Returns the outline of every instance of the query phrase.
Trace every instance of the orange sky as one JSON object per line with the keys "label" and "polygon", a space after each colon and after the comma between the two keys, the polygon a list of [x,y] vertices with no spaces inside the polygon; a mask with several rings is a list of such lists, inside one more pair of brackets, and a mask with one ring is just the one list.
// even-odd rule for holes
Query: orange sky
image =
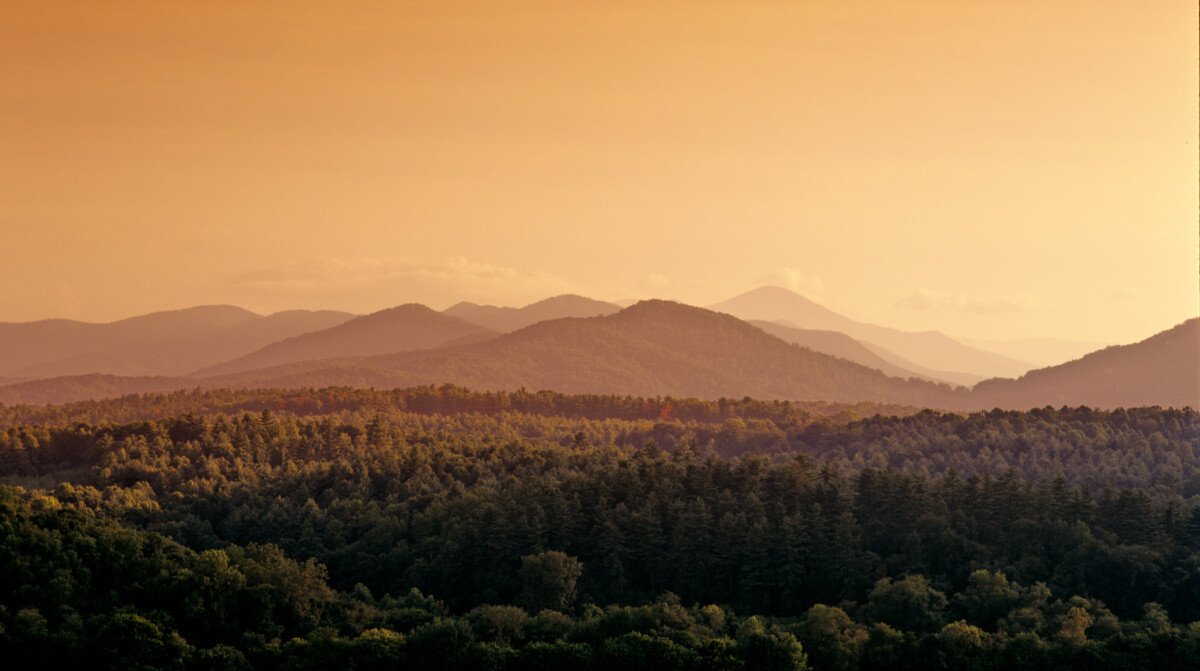
{"label": "orange sky", "polygon": [[518,305],[566,291],[612,300],[656,295],[706,305],[768,282],[783,284],[858,320],[979,338],[1046,336],[1113,342],[1137,340],[1200,312],[1197,140],[1197,11],[1194,2],[961,0],[813,1],[507,1],[299,2],[6,0],[0,9],[0,219],[6,253],[0,267],[0,321],[63,317],[100,321],[202,303],[234,303],[262,312],[299,307],[368,311],[415,300],[441,309],[460,299]]}

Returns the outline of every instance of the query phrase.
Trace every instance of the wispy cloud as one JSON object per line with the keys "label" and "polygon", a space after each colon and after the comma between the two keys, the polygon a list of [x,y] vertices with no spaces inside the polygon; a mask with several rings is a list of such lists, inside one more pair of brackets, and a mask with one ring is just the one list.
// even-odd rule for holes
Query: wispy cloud
{"label": "wispy cloud", "polygon": [[759,283],[775,286],[783,287],[810,298],[822,296],[825,292],[825,287],[820,277],[804,275],[798,268],[780,268],[768,271],[765,276],[759,279]]}
{"label": "wispy cloud", "polygon": [[911,295],[897,302],[897,306],[914,310],[946,312],[960,312],[986,314],[1024,311],[1036,307],[1037,301],[1032,297],[1024,295],[1012,295],[994,294],[970,296],[962,293],[942,292],[921,288]]}

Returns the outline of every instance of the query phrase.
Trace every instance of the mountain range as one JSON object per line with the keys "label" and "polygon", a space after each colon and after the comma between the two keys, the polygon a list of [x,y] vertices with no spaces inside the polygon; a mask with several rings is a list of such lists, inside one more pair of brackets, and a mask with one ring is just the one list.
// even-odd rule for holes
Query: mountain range
{"label": "mountain range", "polygon": [[890,376],[906,378],[914,377],[937,382],[946,382],[957,385],[970,386],[985,378],[978,375],[931,370],[898,356],[880,347],[860,342],[843,333],[825,330],[800,329],[787,320],[772,322],[757,320],[747,321],[768,333],[786,341],[820,352],[852,361],[881,371]]}
{"label": "mountain range", "polygon": [[[1200,330],[1195,319],[1140,343],[1097,351],[1079,360],[1005,379],[987,379],[967,389],[978,377],[968,373],[939,371],[874,343],[861,342],[843,332],[795,327],[785,319],[800,317],[796,306],[831,322],[839,316],[797,295],[774,288],[720,304],[740,312],[773,301],[784,310],[752,323],[721,312],[664,301],[644,301],[625,308],[576,296],[561,296],[517,309],[461,303],[441,313],[413,303],[357,317],[346,313],[281,313],[267,317],[225,306],[195,308],[99,325],[53,320],[25,325],[0,324],[0,375],[0,403],[48,403],[186,388],[311,387],[338,385],[392,387],[450,382],[477,389],[553,389],[560,392],[841,401],[873,401],[952,409],[1086,404],[1107,407],[1155,404],[1200,406]],[[142,368],[117,374],[104,370],[69,375],[23,376],[18,371],[84,365],[88,354]],[[956,356],[994,363],[1006,359],[958,343]],[[955,342],[940,333],[897,335],[892,342]],[[42,362],[19,361],[21,352],[36,351]],[[41,350],[32,347],[30,332],[41,328]],[[142,349],[116,340],[117,329]],[[232,356],[214,363],[212,357],[232,350]],[[286,334],[263,344],[262,339],[282,332]]]}
{"label": "mountain range", "polygon": [[728,313],[743,319],[772,321],[785,320],[803,329],[837,331],[869,345],[874,345],[927,369],[987,377],[1016,377],[1033,368],[1033,364],[966,345],[939,332],[910,332],[856,321],[834,312],[796,293],[781,287],[765,286],[713,305],[709,309]]}
{"label": "mountain range", "polygon": [[612,314],[621,310],[621,306],[576,295],[568,294],[545,299],[520,308],[480,305],[469,302],[461,302],[445,310],[444,314],[462,319],[489,329],[503,333],[515,331],[542,321],[567,317],[588,317]]}
{"label": "mountain range", "polygon": [[205,378],[311,360],[390,353],[412,350],[437,348],[455,344],[484,340],[497,335],[495,331],[447,314],[438,312],[420,304],[407,304],[366,315],[355,317],[330,328],[294,336],[275,342],[236,359],[190,373],[188,377]]}
{"label": "mountain range", "polygon": [[264,316],[233,306],[200,306],[187,309],[159,312],[103,324],[57,319],[23,323],[0,323],[0,375],[22,379],[98,373],[127,376],[180,375],[242,355],[287,337],[326,329],[340,324],[355,316],[346,312],[294,310]]}
{"label": "mountain range", "polygon": [[1154,405],[1169,407],[1189,406],[1200,409],[1200,318],[1194,318],[1137,343],[1110,347],[1088,354],[1077,360],[1051,367],[1031,371],[1015,380],[995,379],[980,382],[971,392],[983,406],[1013,407],[1015,403],[1023,407],[1077,405],[1105,408]]}

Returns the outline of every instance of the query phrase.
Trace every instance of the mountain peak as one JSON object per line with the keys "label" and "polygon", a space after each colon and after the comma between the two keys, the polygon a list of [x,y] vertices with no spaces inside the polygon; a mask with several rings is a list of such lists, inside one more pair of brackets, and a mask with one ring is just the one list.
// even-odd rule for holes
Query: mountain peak
{"label": "mountain peak", "polygon": [[589,317],[606,315],[618,312],[621,308],[617,305],[573,294],[563,294],[529,304],[520,308],[480,305],[468,302],[461,302],[445,310],[443,314],[460,318],[474,324],[505,333],[512,332],[542,321],[567,317]]}
{"label": "mountain peak", "polygon": [[991,352],[969,347],[938,332],[910,332],[856,321],[826,308],[790,290],[775,286],[763,286],[709,307],[713,310],[728,313],[741,319],[771,321],[785,319],[802,329],[835,331],[846,334],[867,345],[879,345],[911,362],[932,370],[971,374],[979,377],[1016,376],[1030,369],[1033,365]]}
{"label": "mountain peak", "polygon": [[758,319],[770,321],[785,318],[802,328],[835,330],[844,331],[857,322],[834,312],[794,291],[778,286],[769,285],[754,289],[722,302],[707,307],[712,310],[728,313],[743,319]]}

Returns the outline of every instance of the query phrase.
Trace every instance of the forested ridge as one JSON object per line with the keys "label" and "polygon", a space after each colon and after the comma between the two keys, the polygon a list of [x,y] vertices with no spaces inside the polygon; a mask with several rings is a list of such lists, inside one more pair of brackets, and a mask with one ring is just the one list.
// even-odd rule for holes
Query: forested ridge
{"label": "forested ridge", "polygon": [[0,407],[0,561],[0,642],[12,655],[38,650],[46,667],[84,660],[150,668],[445,668],[862,668],[1179,668],[1200,664],[1200,419],[1194,410],[1069,408],[958,414],[883,407],[534,393],[482,394],[455,387],[376,391],[348,389],[210,392],[138,396],[59,407]]}

